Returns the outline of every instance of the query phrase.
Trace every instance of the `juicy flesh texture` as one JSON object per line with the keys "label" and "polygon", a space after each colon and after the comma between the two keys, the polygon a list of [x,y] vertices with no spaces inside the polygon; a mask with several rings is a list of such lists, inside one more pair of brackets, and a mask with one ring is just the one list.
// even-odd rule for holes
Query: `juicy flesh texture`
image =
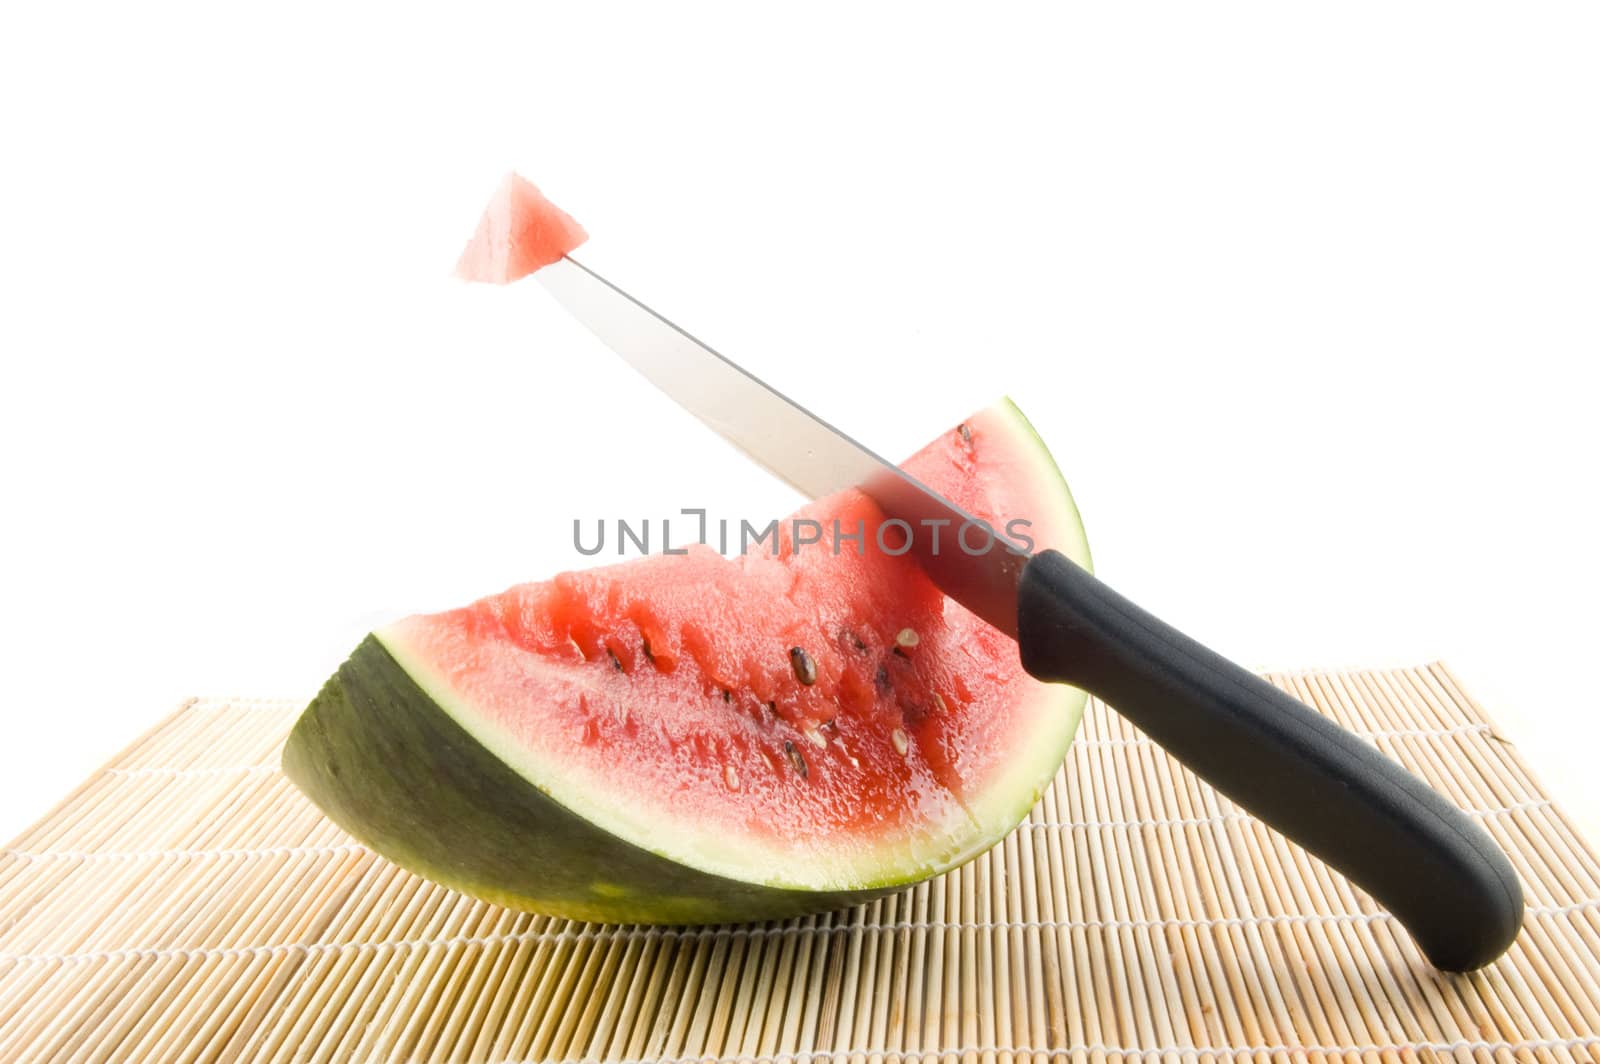
{"label": "juicy flesh texture", "polygon": [[[458,703],[487,716],[508,740],[580,787],[599,787],[652,810],[651,815],[740,838],[775,840],[798,855],[827,839],[948,834],[1037,724],[1039,684],[1022,672],[1014,643],[938,592],[913,561],[874,549],[880,511],[865,495],[852,491],[817,501],[793,516],[821,522],[825,542],[795,546],[792,519],[783,520],[777,557],[769,540],[730,560],[705,547],[559,576],[550,582],[522,585],[459,610],[403,621],[384,637],[436,668]],[[987,411],[921,450],[903,468],[999,528],[1016,516],[1035,520],[1029,532],[1043,547],[1052,532],[1031,514],[1028,493],[1041,491],[1035,471],[1023,470],[1014,427]],[[849,540],[836,555],[830,547],[835,519],[846,534],[865,526],[865,555]]]}
{"label": "juicy flesh texture", "polygon": [[491,201],[457,263],[456,274],[467,280],[501,284],[510,283],[560,259],[587,240],[587,233],[576,221],[544,197],[537,187],[519,175],[512,173],[507,175]]}

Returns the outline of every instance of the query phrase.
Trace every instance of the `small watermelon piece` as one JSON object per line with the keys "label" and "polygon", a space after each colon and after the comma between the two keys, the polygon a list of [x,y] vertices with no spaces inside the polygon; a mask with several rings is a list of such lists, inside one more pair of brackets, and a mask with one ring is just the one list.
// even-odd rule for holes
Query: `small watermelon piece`
{"label": "small watermelon piece", "polygon": [[513,282],[561,259],[588,239],[586,231],[571,217],[543,196],[536,186],[516,173],[509,173],[499,187],[457,263],[456,274],[466,280],[500,284]]}
{"label": "small watermelon piece", "polygon": [[[1015,644],[938,591],[913,561],[872,548],[883,515],[867,496],[853,490],[812,503],[794,516],[865,533],[866,549],[796,546],[787,520],[774,553],[771,538],[733,559],[703,547],[558,576],[443,613],[408,618],[369,635],[305,711],[286,743],[283,769],[333,820],[383,854],[424,876],[499,904],[578,919],[611,922],[708,923],[782,917],[862,902],[948,870],[987,850],[1023,819],[1057,771],[1083,711],[1083,693],[1037,682],[1022,671]],[[1017,408],[1004,400],[923,448],[903,468],[996,526],[1025,517],[1034,541],[1090,563],[1077,511],[1049,454]]]}

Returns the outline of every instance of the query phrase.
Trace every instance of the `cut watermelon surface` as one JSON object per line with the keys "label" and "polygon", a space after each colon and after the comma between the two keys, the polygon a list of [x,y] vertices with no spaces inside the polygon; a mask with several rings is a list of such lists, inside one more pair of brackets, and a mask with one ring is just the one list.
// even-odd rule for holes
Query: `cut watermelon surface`
{"label": "cut watermelon surface", "polygon": [[[868,497],[851,490],[816,502],[797,513],[829,530],[822,544],[795,544],[792,519],[781,523],[776,554],[771,538],[730,559],[703,546],[521,585],[461,609],[404,620],[370,635],[309,706],[285,746],[284,769],[336,822],[395,861],[443,883],[502,904],[591,921],[716,922],[786,916],[863,901],[955,867],[993,845],[1024,817],[1057,770],[1083,710],[1081,691],[1035,681],[1021,670],[1015,644],[938,591],[909,557],[886,554],[874,545],[882,515]],[[903,465],[906,470],[997,527],[1021,517],[1033,542],[1090,563],[1076,508],[1049,454],[1015,406],[1003,401],[936,439]],[[864,529],[864,545],[832,548],[834,521],[846,533]]]}
{"label": "cut watermelon surface", "polygon": [[456,275],[471,281],[504,284],[515,281],[559,260],[587,240],[587,233],[575,220],[544,197],[537,187],[519,175],[512,173],[507,175],[491,201],[457,263]]}

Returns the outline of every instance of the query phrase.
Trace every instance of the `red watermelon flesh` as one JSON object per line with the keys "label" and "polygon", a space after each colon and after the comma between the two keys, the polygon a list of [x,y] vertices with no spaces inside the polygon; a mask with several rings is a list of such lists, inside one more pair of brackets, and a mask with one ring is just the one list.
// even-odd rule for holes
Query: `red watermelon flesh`
{"label": "red watermelon flesh", "polygon": [[[522,585],[451,612],[413,617],[375,634],[385,648],[439,707],[524,779],[603,832],[677,863],[733,880],[796,890],[847,890],[923,878],[983,851],[1023,817],[1058,766],[1082,709],[1082,693],[1037,682],[1021,671],[1015,644],[935,589],[913,561],[875,548],[880,511],[860,492],[845,492],[799,511],[825,528],[824,542],[796,547],[792,519],[781,522],[777,557],[769,540],[730,560],[703,546]],[[1002,402],[935,440],[903,467],[997,527],[1022,517],[1032,540],[1088,562],[1077,514],[1048,454],[1014,406]],[[832,550],[834,521],[846,533],[864,529],[865,553],[851,540]]]}
{"label": "red watermelon flesh", "polygon": [[509,173],[495,194],[457,263],[456,274],[466,280],[503,284],[515,281],[559,260],[587,240],[587,233],[575,220],[544,197],[535,185],[515,173]]}

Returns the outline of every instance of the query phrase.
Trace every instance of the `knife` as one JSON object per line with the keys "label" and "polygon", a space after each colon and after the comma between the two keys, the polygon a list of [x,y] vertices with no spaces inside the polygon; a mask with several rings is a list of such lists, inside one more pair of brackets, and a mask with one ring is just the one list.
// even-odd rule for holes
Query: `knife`
{"label": "knife", "polygon": [[[1491,962],[1508,948],[1522,926],[1524,899],[1511,863],[1486,832],[1419,779],[1379,750],[1254,674],[1232,663],[1129,601],[1056,550],[1027,551],[996,529],[993,550],[937,550],[911,535],[911,554],[941,591],[1017,641],[1023,669],[1039,680],[1072,684],[1100,698],[1200,776],[1263,821],[1327,862],[1375,898],[1404,925],[1433,966],[1464,972]],[[770,472],[812,499],[859,486],[886,515],[910,526],[959,528],[976,518],[808,411],[568,255],[535,275],[567,310],[667,395]]]}

